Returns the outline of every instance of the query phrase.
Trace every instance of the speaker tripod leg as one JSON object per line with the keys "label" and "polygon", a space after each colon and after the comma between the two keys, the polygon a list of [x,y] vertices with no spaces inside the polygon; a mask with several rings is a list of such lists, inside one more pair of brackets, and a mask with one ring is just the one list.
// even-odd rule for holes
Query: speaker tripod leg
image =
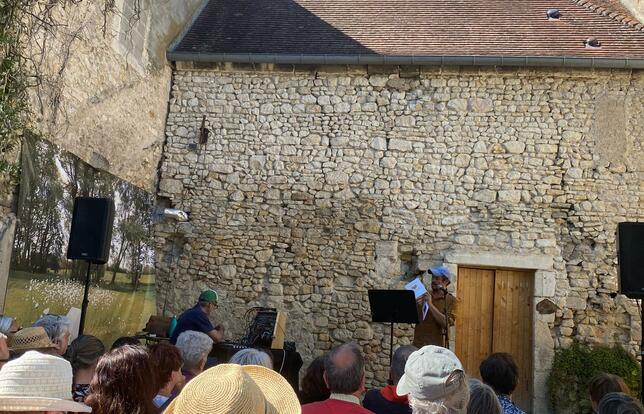
{"label": "speaker tripod leg", "polygon": [[85,284],[84,292],[84,296],[82,304],[80,322],[78,336],[83,335],[84,329],[85,320],[87,311],[88,303],[88,295],[90,286],[91,268],[91,261],[87,261],[87,270]]}

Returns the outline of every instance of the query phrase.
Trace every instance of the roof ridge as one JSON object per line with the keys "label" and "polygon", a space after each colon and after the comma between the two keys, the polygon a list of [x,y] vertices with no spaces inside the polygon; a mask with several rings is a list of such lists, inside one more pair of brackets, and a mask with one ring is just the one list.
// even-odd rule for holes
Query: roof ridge
{"label": "roof ridge", "polygon": [[639,31],[644,32],[644,24],[638,20],[630,16],[614,11],[596,4],[591,0],[570,0],[574,3],[598,14],[602,16],[607,17],[615,21],[626,25]]}

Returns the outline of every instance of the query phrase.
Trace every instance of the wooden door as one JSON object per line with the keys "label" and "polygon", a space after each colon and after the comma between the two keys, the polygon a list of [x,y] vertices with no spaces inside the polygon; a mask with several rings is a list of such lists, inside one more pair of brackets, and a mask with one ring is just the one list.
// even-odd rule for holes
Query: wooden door
{"label": "wooden door", "polygon": [[459,268],[458,279],[458,290],[459,304],[456,319],[456,352],[470,377],[480,378],[478,365],[492,352],[508,352],[514,357],[519,369],[519,378],[518,385],[512,397],[515,402],[526,412],[531,412],[533,339],[532,318],[534,283],[534,274],[530,271]]}

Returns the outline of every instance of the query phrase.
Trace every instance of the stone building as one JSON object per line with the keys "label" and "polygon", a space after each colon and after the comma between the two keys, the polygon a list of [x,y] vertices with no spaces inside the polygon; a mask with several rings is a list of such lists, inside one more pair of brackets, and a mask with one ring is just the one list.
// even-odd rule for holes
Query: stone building
{"label": "stone building", "polygon": [[[462,304],[452,344],[471,370],[488,351],[510,350],[526,372],[519,400],[534,412],[547,413],[545,383],[555,349],[578,339],[587,343],[622,344],[635,353],[642,329],[635,304],[617,294],[615,232],[618,221],[643,221],[644,32],[640,23],[586,0],[549,2],[558,12],[548,17],[544,3],[464,2],[369,2],[315,1],[240,2],[211,0],[168,55],[175,64],[158,193],[160,202],[190,213],[188,223],[164,222],[157,227],[159,303],[177,313],[194,302],[196,293],[207,286],[219,289],[224,297],[216,318],[226,323],[232,339],[242,335],[244,312],[253,305],[274,306],[289,313],[287,339],[294,340],[307,360],[341,341],[356,340],[367,354],[370,381],[382,383],[387,375],[389,328],[370,322],[368,288],[400,288],[414,270],[445,263],[459,279],[451,286]],[[397,343],[409,343],[412,330],[402,324],[396,331]]]}

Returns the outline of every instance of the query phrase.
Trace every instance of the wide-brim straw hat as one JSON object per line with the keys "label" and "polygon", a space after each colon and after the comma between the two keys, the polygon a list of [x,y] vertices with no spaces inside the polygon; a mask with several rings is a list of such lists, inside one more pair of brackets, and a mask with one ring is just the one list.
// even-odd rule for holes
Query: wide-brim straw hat
{"label": "wide-brim straw hat", "polygon": [[297,396],[289,383],[278,373],[265,367],[252,365],[244,366],[233,364],[221,364],[207,370],[190,381],[175,400],[168,407],[165,413],[172,414],[301,414],[301,408]]}
{"label": "wide-brim straw hat", "polygon": [[11,339],[9,350],[16,352],[22,352],[30,350],[45,349],[49,349],[56,348],[56,346],[51,340],[43,327],[28,327],[16,332]]}
{"label": "wide-brim straw hat", "polygon": [[28,351],[22,356],[5,364],[0,371],[0,411],[18,412],[25,411],[52,411],[91,412],[91,407],[72,401],[72,369],[69,362],[59,357],[45,354],[35,351]]}

